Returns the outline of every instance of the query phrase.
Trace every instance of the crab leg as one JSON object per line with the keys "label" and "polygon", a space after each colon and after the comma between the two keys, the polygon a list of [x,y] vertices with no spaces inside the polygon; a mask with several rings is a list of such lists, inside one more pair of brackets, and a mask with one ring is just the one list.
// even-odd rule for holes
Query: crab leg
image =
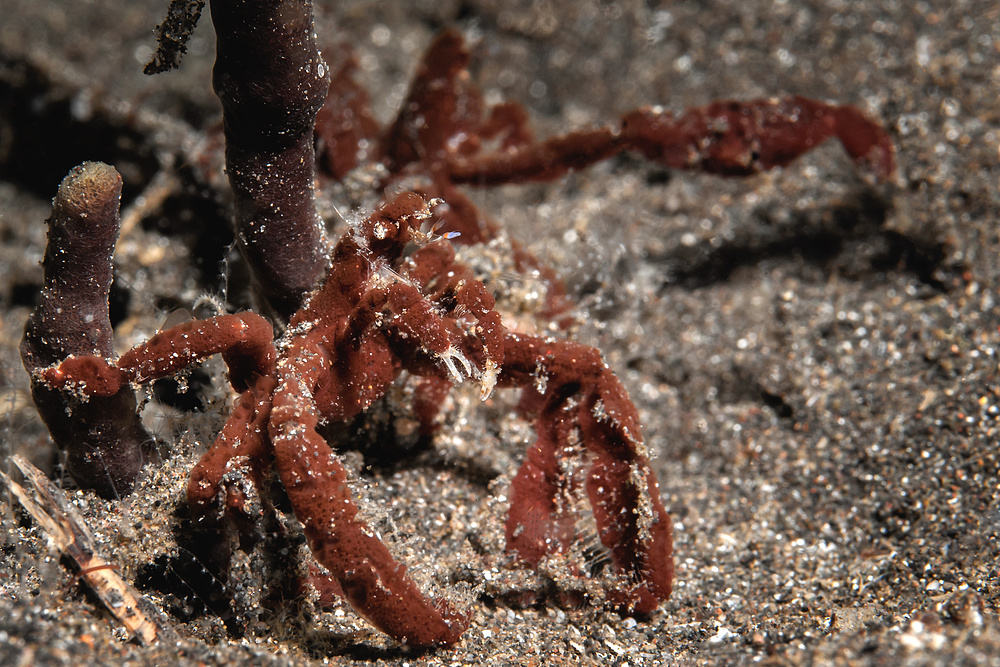
{"label": "crab leg", "polygon": [[[260,483],[260,471],[270,447],[267,435],[267,424],[270,416],[272,394],[277,384],[273,375],[257,377],[250,388],[243,392],[216,439],[192,470],[187,489],[188,504],[195,512],[205,515],[219,498],[225,476],[234,467],[250,466],[253,483]],[[231,485],[226,488],[226,498],[222,508],[246,514],[246,492]]]}
{"label": "crab leg", "polygon": [[326,442],[315,430],[319,419],[310,400],[319,378],[329,365],[329,357],[317,343],[303,345],[281,368],[269,426],[277,470],[298,519],[303,525],[312,553],[339,583],[346,599],[357,612],[378,628],[398,641],[414,646],[444,645],[456,642],[469,624],[469,615],[454,611],[446,600],[426,598],[406,572],[406,567],[396,561],[377,535],[358,515],[358,508],[352,498],[345,470]]}
{"label": "crab leg", "polygon": [[852,160],[871,171],[880,179],[886,180],[894,170],[894,149],[886,131],[854,107],[831,105],[800,96],[779,99],[715,102],[706,106],[688,110],[676,117],[665,111],[646,109],[627,114],[621,121],[621,141],[624,147],[673,168],[693,169],[728,176],[744,176],[786,165],[831,137],[838,139]]}
{"label": "crab leg", "polygon": [[623,116],[620,126],[576,131],[541,142],[483,155],[448,157],[448,172],[452,182],[476,185],[491,185],[513,182],[553,180],[572,170],[581,169],[625,150],[633,151],[671,168],[694,170],[729,176],[746,176],[786,165],[831,137],[836,137],[855,162],[869,169],[880,179],[887,179],[894,169],[893,148],[887,132],[853,107],[830,105],[799,96],[777,100],[723,101],[688,110],[676,117],[668,111],[647,108]]}
{"label": "crab leg", "polygon": [[[72,357],[41,372],[39,377],[49,386],[57,390],[78,389],[94,399],[117,394],[128,389],[129,383],[143,383],[173,375],[189,365],[220,352],[229,369],[230,381],[234,388],[243,392],[227,422],[212,446],[193,469],[188,488],[188,502],[195,510],[204,513],[216,498],[231,461],[238,458],[250,461],[255,473],[267,450],[265,426],[270,412],[270,397],[277,382],[274,378],[276,353],[272,341],[272,327],[265,318],[247,312],[184,323],[161,332],[122,355],[114,365],[101,357],[91,355]],[[226,507],[239,510],[243,505],[239,490],[231,488]]]}
{"label": "crab leg", "polygon": [[272,325],[264,318],[249,311],[231,315],[224,315],[202,320],[193,320],[159,332],[147,341],[124,353],[117,362],[117,366],[127,373],[131,382],[142,383],[175,374],[187,366],[217,353],[221,353],[229,369],[230,381],[234,389],[244,392],[254,377],[273,374],[276,356],[274,347]]}
{"label": "crab leg", "polygon": [[536,418],[536,440],[510,487],[511,506],[506,527],[507,549],[528,565],[536,566],[546,554],[565,550],[573,538],[572,521],[561,510],[573,480],[560,469],[559,460],[571,451],[576,438],[592,461],[585,485],[602,544],[609,550],[616,569],[626,577],[626,584],[610,586],[606,592],[609,603],[628,613],[649,613],[670,595],[673,570],[671,524],[660,499],[658,483],[652,471],[640,433],[638,415],[625,390],[594,348],[578,344],[509,333],[505,340],[505,359],[499,385],[526,387],[526,401],[540,398],[542,406]]}
{"label": "crab leg", "polygon": [[[581,130],[536,142],[521,107],[507,103],[487,111],[481,92],[468,80],[469,51],[459,33],[446,29],[428,49],[399,116],[381,139],[382,160],[393,174],[401,174],[413,163],[423,164],[435,183],[436,194],[451,203],[450,188],[455,184],[486,186],[515,182],[552,180],[625,151],[632,151],[672,168],[697,170],[728,176],[744,176],[783,166],[832,137],[836,137],[852,159],[885,181],[893,172],[893,146],[886,131],[852,106],[831,105],[800,96],[744,101],[721,101],[675,114],[658,108],[639,109],[623,116],[618,125]],[[485,141],[499,139],[497,150],[482,151]]]}
{"label": "crab leg", "polygon": [[271,325],[267,320],[253,313],[244,313],[220,316],[204,320],[193,320],[160,332],[145,342],[124,353],[117,362],[109,363],[105,357],[91,354],[72,356],[37,373],[50,387],[59,389],[76,388],[91,396],[111,396],[128,383],[144,383],[173,375],[190,365],[220,352],[229,367],[231,384],[239,391],[245,390],[254,376],[273,374],[276,355],[272,341]]}

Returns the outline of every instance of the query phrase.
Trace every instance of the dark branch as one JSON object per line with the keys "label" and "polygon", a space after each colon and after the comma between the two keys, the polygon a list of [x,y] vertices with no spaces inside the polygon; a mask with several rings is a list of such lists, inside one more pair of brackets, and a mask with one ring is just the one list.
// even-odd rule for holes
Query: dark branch
{"label": "dark branch", "polygon": [[143,70],[144,74],[151,75],[157,74],[179,68],[181,57],[187,52],[187,43],[197,24],[204,6],[204,0],[171,0],[166,18],[155,29],[158,45],[156,51]]}
{"label": "dark branch", "polygon": [[261,0],[215,0],[210,4],[219,42],[212,83],[224,109],[227,171],[235,197],[237,239],[254,272],[258,289],[272,308],[286,319],[300,306],[304,295],[316,287],[327,267],[326,241],[314,204],[315,161],[312,129],[329,87],[330,75],[316,44],[311,1],[295,0],[280,2]]}

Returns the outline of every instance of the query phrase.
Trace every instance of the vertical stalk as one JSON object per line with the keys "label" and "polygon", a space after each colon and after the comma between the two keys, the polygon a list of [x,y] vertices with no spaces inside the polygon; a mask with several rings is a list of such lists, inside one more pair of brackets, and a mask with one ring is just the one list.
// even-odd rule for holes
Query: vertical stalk
{"label": "vertical stalk", "polygon": [[28,320],[21,346],[22,361],[32,377],[32,397],[56,444],[67,454],[67,470],[79,484],[109,497],[130,492],[144,460],[143,446],[152,441],[139,420],[134,392],[127,384],[112,396],[86,396],[71,390],[49,387],[38,373],[73,356],[95,355],[106,359],[114,356],[108,300],[112,277],[112,258],[119,231],[119,202],[123,180],[114,168],[102,163],[87,162],[73,169],[60,184],[48,223],[48,240],[43,262],[44,286],[39,303]]}
{"label": "vertical stalk", "polygon": [[213,85],[224,109],[227,172],[234,192],[237,239],[252,268],[258,290],[275,312],[287,319],[301,305],[304,295],[316,287],[327,268],[326,241],[314,203],[315,164],[312,131],[329,86],[330,75],[317,47],[312,4],[310,0],[212,0],[211,12],[218,39]]}

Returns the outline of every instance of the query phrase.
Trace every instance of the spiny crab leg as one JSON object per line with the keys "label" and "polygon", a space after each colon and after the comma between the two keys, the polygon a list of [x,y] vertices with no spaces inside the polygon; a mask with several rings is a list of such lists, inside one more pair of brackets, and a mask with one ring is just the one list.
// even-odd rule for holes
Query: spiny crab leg
{"label": "spiny crab leg", "polygon": [[535,428],[537,437],[510,487],[510,509],[506,528],[507,550],[527,565],[537,566],[545,555],[565,551],[575,536],[573,516],[564,510],[562,499],[571,494],[574,480],[563,472],[561,458],[572,456],[575,448],[591,462],[585,486],[600,538],[625,583],[611,581],[606,590],[607,601],[627,613],[649,613],[670,595],[673,570],[671,523],[660,498],[659,488],[640,431],[638,415],[624,388],[594,348],[574,343],[509,333],[505,340],[505,361],[498,385],[525,388],[527,404],[536,406]]}
{"label": "spiny crab leg", "polygon": [[318,420],[311,398],[319,378],[328,364],[327,356],[318,345],[304,346],[279,369],[279,382],[272,409],[269,430],[277,469],[296,516],[303,525],[312,553],[339,583],[344,596],[356,611],[394,639],[415,647],[456,643],[468,625],[470,616],[454,611],[446,601],[427,599],[370,527],[358,517],[358,507],[353,501],[345,470],[326,442],[315,430]]}
{"label": "spiny crab leg", "polygon": [[786,165],[830,138],[837,138],[852,159],[882,180],[887,179],[894,170],[893,145],[884,130],[853,107],[832,105],[799,96],[773,100],[723,101],[688,110],[677,116],[668,111],[652,108],[631,112],[622,118],[619,126],[577,131],[537,143],[516,146],[504,151],[471,156],[455,155],[447,157],[447,170],[452,182],[486,186],[512,182],[553,180],[572,170],[583,168],[623,151],[633,151],[668,167],[729,176],[746,176]]}
{"label": "spiny crab leg", "polygon": [[[274,374],[255,377],[249,388],[241,394],[219,435],[192,470],[187,488],[187,500],[194,513],[203,516],[221,500],[221,509],[246,515],[246,499],[244,490],[225,485],[224,481],[226,474],[235,468],[240,470],[249,465],[253,483],[260,485],[262,469],[269,460],[270,444],[267,434],[267,425],[270,418],[272,395],[277,384]],[[220,493],[224,488],[227,496],[223,499]]]}
{"label": "spiny crab leg", "polygon": [[[174,375],[188,366],[219,352],[227,364],[231,385],[242,394],[219,436],[194,469],[188,487],[188,502],[199,512],[204,513],[217,498],[224,474],[230,461],[238,457],[246,457],[259,467],[267,450],[262,434],[268,418],[271,394],[276,384],[274,379],[276,358],[271,323],[254,313],[245,312],[183,323],[158,333],[149,340],[131,349],[114,362],[94,355],[74,356],[40,372],[40,378],[53,389],[82,391],[92,398],[115,395],[132,383],[139,384]],[[242,502],[232,497],[225,505],[232,509],[241,509]]]}
{"label": "spiny crab leg", "polygon": [[231,384],[239,391],[245,390],[253,376],[272,374],[276,357],[272,339],[272,327],[267,320],[253,313],[246,312],[183,323],[160,332],[122,355],[116,362],[108,362],[106,358],[94,355],[71,356],[59,363],[40,371],[38,375],[51,387],[61,389],[78,388],[91,396],[110,396],[129,383],[139,384],[174,375],[188,366],[220,352],[229,367]]}

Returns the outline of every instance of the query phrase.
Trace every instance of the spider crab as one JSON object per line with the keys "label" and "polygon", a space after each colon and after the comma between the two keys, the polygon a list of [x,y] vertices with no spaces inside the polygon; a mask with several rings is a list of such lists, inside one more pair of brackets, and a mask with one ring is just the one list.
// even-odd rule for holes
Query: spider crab
{"label": "spider crab", "polygon": [[[86,486],[130,488],[141,463],[133,386],[171,375],[216,353],[222,355],[239,398],[221,432],[192,472],[186,495],[195,514],[247,515],[248,483],[258,487],[273,464],[317,561],[329,571],[347,602],[374,625],[401,642],[422,647],[457,642],[471,618],[444,600],[427,598],[357,512],[343,465],[316,428],[350,419],[379,399],[403,371],[425,381],[423,421],[428,430],[440,399],[453,384],[474,379],[485,399],[496,387],[522,388],[521,413],[534,421],[536,437],[511,485],[506,551],[527,567],[569,549],[578,532],[573,499],[586,496],[615,573],[604,582],[605,602],[626,613],[649,613],[670,595],[673,574],[671,528],[629,395],[595,349],[581,344],[507,331],[486,286],[456,259],[449,237],[436,235],[437,226],[462,233],[466,242],[487,239],[495,230],[458,191],[456,184],[549,179],[628,149],[668,165],[739,175],[784,164],[830,136],[837,136],[853,158],[884,177],[892,171],[892,147],[883,131],[856,110],[797,98],[711,105],[676,118],[663,111],[636,111],[615,127],[580,131],[538,143],[531,137],[519,106],[504,104],[485,117],[482,100],[464,72],[469,53],[457,33],[448,30],[432,44],[396,124],[379,136],[348,58],[332,78],[316,48],[309,2],[279,13],[269,2],[215,2],[211,6],[220,43],[214,82],[224,106],[228,172],[236,198],[237,238],[254,267],[258,289],[288,324],[275,342],[271,322],[252,312],[222,315],[169,328],[113,360],[107,304],[121,180],[111,167],[88,162],[67,175],[55,199],[45,260],[45,294],[27,326],[21,353],[33,379],[33,397],[56,442],[68,452],[71,472]],[[423,193],[404,192],[346,232],[328,254],[313,205],[313,124],[325,98],[329,110],[318,125],[328,172],[336,177],[367,156],[361,146],[380,146],[366,157],[380,160],[393,176],[427,175]],[[498,138],[500,147],[486,152],[483,145]]]}

